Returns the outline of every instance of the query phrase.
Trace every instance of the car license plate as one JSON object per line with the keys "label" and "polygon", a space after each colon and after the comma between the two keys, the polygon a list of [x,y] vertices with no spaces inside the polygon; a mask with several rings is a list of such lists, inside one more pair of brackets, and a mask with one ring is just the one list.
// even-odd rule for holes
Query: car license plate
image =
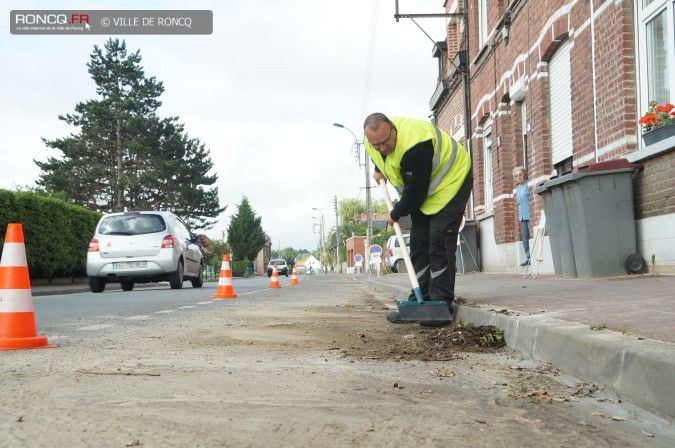
{"label": "car license plate", "polygon": [[127,262],[117,262],[113,263],[113,266],[114,270],[135,269],[142,269],[147,267],[147,262],[145,261],[131,261]]}

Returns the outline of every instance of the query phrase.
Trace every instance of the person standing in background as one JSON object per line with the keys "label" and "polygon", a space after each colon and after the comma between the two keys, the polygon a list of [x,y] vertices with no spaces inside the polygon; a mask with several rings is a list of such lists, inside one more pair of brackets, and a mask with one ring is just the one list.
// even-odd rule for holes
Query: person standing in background
{"label": "person standing in background", "polygon": [[523,248],[527,259],[519,266],[528,266],[530,263],[530,253],[529,242],[530,236],[529,225],[530,221],[529,204],[529,189],[527,171],[523,166],[519,166],[513,169],[513,175],[516,183],[515,192],[515,197],[518,208],[518,218],[520,225],[521,236]]}

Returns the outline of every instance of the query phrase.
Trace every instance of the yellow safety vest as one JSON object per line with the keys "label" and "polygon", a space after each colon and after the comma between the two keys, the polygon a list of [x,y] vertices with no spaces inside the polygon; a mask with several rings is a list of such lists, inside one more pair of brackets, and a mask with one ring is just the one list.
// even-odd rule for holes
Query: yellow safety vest
{"label": "yellow safety vest", "polygon": [[394,151],[385,158],[365,140],[365,148],[379,170],[397,190],[400,196],[403,191],[403,181],[400,170],[400,163],[403,155],[415,145],[424,141],[433,140],[434,154],[432,165],[432,171],[427,198],[420,207],[420,211],[428,216],[440,211],[458,192],[471,168],[471,161],[467,150],[459,143],[433,124],[422,120],[400,117],[390,117],[397,130],[397,142]]}

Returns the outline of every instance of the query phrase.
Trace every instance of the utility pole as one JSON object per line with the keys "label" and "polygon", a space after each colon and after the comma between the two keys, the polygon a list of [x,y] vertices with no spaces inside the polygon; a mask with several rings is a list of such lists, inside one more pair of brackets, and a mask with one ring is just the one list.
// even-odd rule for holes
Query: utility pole
{"label": "utility pole", "polygon": [[[369,158],[364,148],[364,162],[365,166],[366,188],[366,212],[367,228],[365,244],[365,252],[366,272],[370,272],[370,261],[369,248],[372,237],[372,207],[371,198],[370,167]],[[363,142],[361,142],[362,146]]]}
{"label": "utility pole", "polygon": [[340,241],[339,218],[337,196],[334,196],[334,205],[336,221],[336,233],[335,231],[336,239],[336,252],[337,272],[341,274],[341,266],[339,246],[340,246]]}
{"label": "utility pole", "polygon": [[[366,193],[366,238],[364,244],[365,263],[364,272],[369,272],[370,266],[370,257],[368,249],[372,238],[372,221],[371,198],[370,164],[369,159],[364,146],[364,163],[365,171]],[[332,124],[337,127],[342,128],[350,132],[353,136],[355,140],[354,144],[356,147],[357,159],[360,165],[361,146],[363,146],[363,141],[359,141],[353,132],[348,128],[339,123]]]}
{"label": "utility pole", "polygon": [[312,210],[316,210],[317,212],[321,213],[321,217],[319,220],[319,241],[321,245],[321,249],[323,252],[324,241],[323,237],[324,233],[324,225],[323,212],[317,208],[312,206]]}

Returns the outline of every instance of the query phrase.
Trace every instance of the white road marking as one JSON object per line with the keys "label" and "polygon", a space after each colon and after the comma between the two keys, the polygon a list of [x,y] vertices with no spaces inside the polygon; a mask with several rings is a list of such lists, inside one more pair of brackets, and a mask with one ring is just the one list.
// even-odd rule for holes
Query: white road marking
{"label": "white road marking", "polygon": [[[95,331],[107,328],[114,327],[114,324],[97,324],[75,329],[78,331]],[[196,308],[196,305],[189,305],[187,306],[183,306],[176,309],[172,309],[162,310],[155,312],[155,314],[167,314],[176,312],[181,309],[189,309]],[[123,320],[134,321],[143,321],[148,319],[152,316],[146,315],[138,315],[125,318]],[[198,302],[197,305],[202,305],[211,304],[215,301],[204,301],[202,302]],[[119,316],[105,316],[110,319],[112,318],[116,318]]]}
{"label": "white road marking", "polygon": [[114,327],[114,324],[95,324],[97,325],[93,325],[84,327],[77,329],[77,331],[93,331],[100,330],[106,328]]}

